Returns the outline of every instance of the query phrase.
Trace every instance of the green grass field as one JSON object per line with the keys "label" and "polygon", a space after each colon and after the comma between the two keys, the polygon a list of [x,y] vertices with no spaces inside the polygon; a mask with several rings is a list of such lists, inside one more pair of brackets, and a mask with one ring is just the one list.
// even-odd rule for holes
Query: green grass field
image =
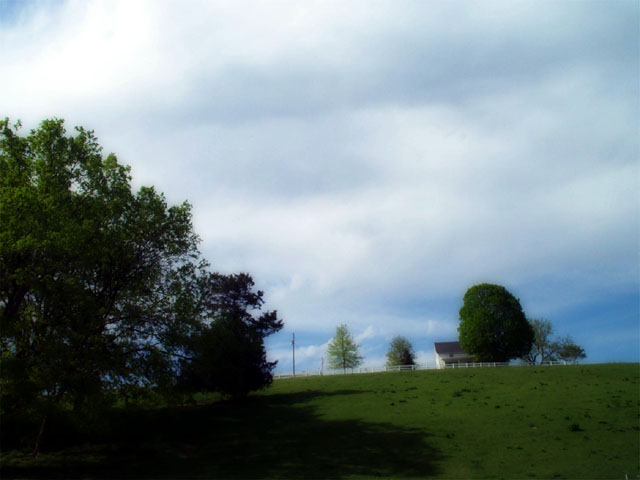
{"label": "green grass field", "polygon": [[104,422],[101,434],[49,439],[49,448],[36,460],[21,451],[7,451],[2,453],[2,477],[58,477],[249,478],[367,478],[372,477],[415,478],[639,478],[640,418],[640,366],[636,364],[612,364],[544,367],[520,367],[386,373],[297,378],[275,381],[271,388],[238,405],[223,403],[190,407],[114,412]]}

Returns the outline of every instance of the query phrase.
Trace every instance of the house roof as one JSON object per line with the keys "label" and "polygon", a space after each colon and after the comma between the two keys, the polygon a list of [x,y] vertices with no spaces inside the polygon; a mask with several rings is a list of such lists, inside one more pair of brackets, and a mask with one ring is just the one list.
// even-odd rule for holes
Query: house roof
{"label": "house roof", "polygon": [[467,354],[461,347],[459,341],[455,341],[453,342],[435,342],[434,344],[436,353],[441,354]]}

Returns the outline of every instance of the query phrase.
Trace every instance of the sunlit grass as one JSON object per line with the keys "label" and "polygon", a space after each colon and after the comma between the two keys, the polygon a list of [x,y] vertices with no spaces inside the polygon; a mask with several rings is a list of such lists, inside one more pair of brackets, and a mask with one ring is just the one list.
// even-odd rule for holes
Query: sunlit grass
{"label": "sunlit grass", "polygon": [[156,410],[115,412],[110,433],[85,444],[48,450],[36,461],[16,451],[3,453],[3,473],[20,476],[60,475],[109,476],[260,478],[346,478],[379,476],[401,478],[626,478],[636,478],[640,474],[638,457],[640,438],[640,369],[638,363],[557,367],[520,367],[407,372],[295,378],[275,381],[271,388],[238,405],[224,403]]}
{"label": "sunlit grass", "polygon": [[541,478],[624,478],[625,473],[631,478],[638,476],[640,387],[638,381],[640,370],[637,364],[555,367],[531,367],[492,369],[465,369],[444,371],[412,372],[337,377],[292,379],[277,382],[270,393],[282,393],[304,390],[356,389],[359,394],[316,398],[308,402],[325,420],[357,419],[364,422],[389,422],[398,427],[420,428],[429,443],[442,457],[436,464],[442,477],[492,476],[512,478],[536,477]]}

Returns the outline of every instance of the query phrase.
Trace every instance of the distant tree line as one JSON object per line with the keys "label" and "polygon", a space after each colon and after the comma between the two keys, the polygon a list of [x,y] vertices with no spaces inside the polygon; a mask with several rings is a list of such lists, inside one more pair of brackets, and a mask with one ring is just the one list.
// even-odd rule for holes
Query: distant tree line
{"label": "distant tree line", "polygon": [[[363,357],[359,354],[359,345],[356,343],[348,329],[347,325],[343,324],[336,328],[336,333],[333,339],[331,339],[328,345],[328,359],[330,368],[340,370],[346,371],[357,367],[362,364]],[[387,355],[386,366],[415,365],[415,355],[412,344],[404,336],[396,336],[391,341]]]}
{"label": "distant tree line", "polygon": [[[550,321],[543,319],[527,319],[518,299],[502,286],[484,283],[474,286],[468,289],[463,298],[463,305],[460,310],[459,339],[462,348],[480,362],[506,362],[518,358],[527,363],[533,364],[560,360],[574,363],[587,357],[583,348],[575,343],[570,336],[552,340],[553,327]],[[351,369],[361,364],[362,358],[358,353],[358,346],[351,337],[345,324],[336,329],[336,335],[329,345],[329,359],[331,368]],[[415,354],[412,343],[404,336],[396,336],[391,340],[387,354],[387,366],[415,365]]]}
{"label": "distant tree line", "polygon": [[78,127],[74,135],[67,136],[63,120],[46,120],[25,136],[20,134],[20,123],[12,126],[7,119],[0,123],[0,403],[3,420],[16,413],[46,416],[55,409],[66,408],[79,412],[114,402],[117,398],[136,399],[154,394],[175,400],[198,391],[215,391],[237,398],[271,383],[274,364],[266,359],[264,338],[280,330],[284,324],[275,311],[263,311],[263,292],[256,290],[251,276],[245,273],[226,275],[213,272],[198,250],[199,238],[193,230],[190,203],[169,206],[164,196],[151,186],[132,191],[130,168],[119,163],[114,154],[104,156],[93,132]]}

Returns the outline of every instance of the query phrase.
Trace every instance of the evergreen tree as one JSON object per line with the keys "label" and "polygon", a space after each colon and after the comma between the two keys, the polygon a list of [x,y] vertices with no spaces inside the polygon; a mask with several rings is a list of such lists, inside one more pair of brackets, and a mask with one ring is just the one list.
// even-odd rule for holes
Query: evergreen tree
{"label": "evergreen tree", "polygon": [[246,396],[250,391],[264,388],[272,382],[272,371],[277,362],[267,362],[264,338],[280,330],[284,326],[274,310],[258,314],[264,302],[262,291],[254,291],[254,283],[252,277],[246,273],[227,275],[207,272],[201,280],[201,287],[204,321],[201,329],[191,337],[186,354],[181,363],[181,370],[179,384],[182,390],[192,393],[207,391],[215,391],[227,394],[236,399]]}

